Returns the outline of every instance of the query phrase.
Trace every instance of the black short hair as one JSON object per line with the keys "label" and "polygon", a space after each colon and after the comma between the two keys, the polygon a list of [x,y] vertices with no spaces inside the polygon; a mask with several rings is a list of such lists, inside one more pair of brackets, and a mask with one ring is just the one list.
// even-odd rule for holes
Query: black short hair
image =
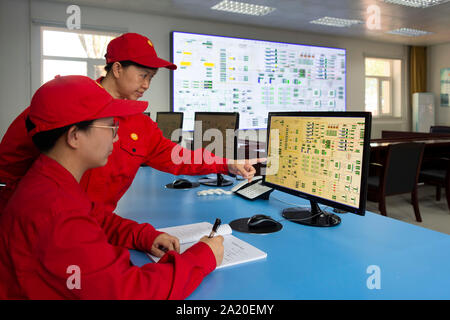
{"label": "black short hair", "polygon": [[[68,131],[71,127],[75,125],[79,130],[83,131],[87,131],[89,127],[95,120],[88,120],[66,126],[47,131],[43,131],[36,134],[32,137],[32,141],[41,152],[47,152],[51,150],[55,145],[58,139]],[[26,127],[28,131],[32,130],[36,127],[34,123],[27,116],[26,121]]]}
{"label": "black short hair", "polygon": [[[150,69],[154,70],[158,70],[158,68],[155,68],[146,66],[136,63],[132,61],[127,60],[125,61],[118,61],[124,68],[128,67],[132,65],[137,67]],[[114,62],[110,62],[112,63],[108,63],[104,68],[106,72],[109,72],[111,69]]]}

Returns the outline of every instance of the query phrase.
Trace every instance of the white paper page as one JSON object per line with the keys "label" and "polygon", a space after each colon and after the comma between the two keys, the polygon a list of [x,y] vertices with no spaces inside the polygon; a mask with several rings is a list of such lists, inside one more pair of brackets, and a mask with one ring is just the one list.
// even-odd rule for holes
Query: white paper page
{"label": "white paper page", "polygon": [[238,264],[266,258],[268,254],[262,251],[248,243],[232,235],[228,235],[224,237],[224,257],[222,263],[217,268],[217,269]]}
{"label": "white paper page", "polygon": [[[164,232],[169,234],[178,238],[181,244],[196,242],[200,241],[200,238],[206,235],[207,237],[211,233],[213,225],[207,222],[198,223],[186,225],[158,229],[158,231]],[[223,224],[219,226],[216,234],[224,236],[232,233],[231,227],[227,224]]]}
{"label": "white paper page", "polygon": [[[244,241],[231,235],[224,235],[224,257],[221,265],[217,266],[217,269],[238,264],[252,261],[265,258],[267,257],[267,254],[264,252]],[[180,253],[182,253],[194,244],[192,243],[180,244]],[[154,262],[158,262],[160,258],[154,256],[148,253],[148,255]]]}

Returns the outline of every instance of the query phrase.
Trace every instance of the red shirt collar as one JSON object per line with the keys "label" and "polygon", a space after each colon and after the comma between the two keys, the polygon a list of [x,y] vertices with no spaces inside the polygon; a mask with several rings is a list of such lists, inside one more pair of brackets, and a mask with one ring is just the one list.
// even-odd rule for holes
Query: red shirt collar
{"label": "red shirt collar", "polygon": [[36,160],[33,165],[33,171],[37,172],[36,171],[52,180],[57,184],[67,190],[74,190],[77,195],[81,193],[86,196],[83,190],[80,185],[72,174],[65,168],[55,160],[51,158],[44,154],[41,154]]}

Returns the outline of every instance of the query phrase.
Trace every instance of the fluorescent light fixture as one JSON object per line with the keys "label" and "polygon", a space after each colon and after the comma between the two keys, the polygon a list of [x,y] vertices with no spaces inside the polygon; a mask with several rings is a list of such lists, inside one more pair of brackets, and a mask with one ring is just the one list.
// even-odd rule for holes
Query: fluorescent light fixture
{"label": "fluorescent light fixture", "polygon": [[360,24],[364,23],[363,21],[359,20],[339,19],[341,18],[327,17],[327,16],[322,18],[311,21],[310,22],[310,23],[337,27],[347,27],[351,26],[355,24]]}
{"label": "fluorescent light fixture", "polygon": [[393,30],[386,33],[392,34],[406,36],[414,37],[415,36],[421,36],[430,34],[434,34],[431,32],[429,32],[415,29],[407,28],[402,28],[394,30]]}
{"label": "fluorescent light fixture", "polygon": [[223,1],[210,8],[216,10],[225,11],[235,13],[259,16],[267,15],[275,10],[275,8],[259,5],[242,2],[226,0]]}
{"label": "fluorescent light fixture", "polygon": [[437,5],[448,2],[449,0],[383,0],[384,2],[406,6],[418,8],[426,8],[432,6]]}

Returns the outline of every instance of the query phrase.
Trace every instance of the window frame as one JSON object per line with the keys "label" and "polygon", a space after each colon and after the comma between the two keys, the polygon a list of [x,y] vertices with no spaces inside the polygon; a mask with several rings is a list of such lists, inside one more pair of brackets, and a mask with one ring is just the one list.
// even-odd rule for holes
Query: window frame
{"label": "window frame", "polygon": [[[373,115],[374,117],[381,118],[389,117],[390,118],[394,117],[393,102],[394,104],[392,92],[393,88],[393,81],[392,77],[380,76],[369,76],[365,75],[365,80],[370,79],[376,79],[377,81],[377,98],[378,96],[377,105],[377,115]],[[387,113],[382,112],[382,98],[383,94],[382,83],[383,81],[387,81],[389,84],[389,89],[390,95],[389,97],[390,111],[391,112]]]}
{"label": "window frame", "polygon": [[77,57],[57,56],[52,56],[44,55],[44,43],[43,35],[44,31],[58,31],[65,32],[86,34],[105,35],[115,37],[120,36],[120,33],[113,31],[105,31],[82,29],[78,29],[70,30],[66,28],[62,27],[49,26],[45,25],[39,25],[40,45],[40,53],[39,57],[40,73],[39,77],[40,85],[42,85],[44,80],[44,74],[43,70],[44,60],[76,61],[82,62],[86,62],[87,66],[87,76],[92,79],[94,79],[95,75],[94,67],[97,65],[106,65],[106,61],[105,58],[81,58]]}
{"label": "window frame", "polygon": [[[377,94],[378,98],[377,105],[377,110],[378,114],[373,116],[373,118],[381,120],[386,119],[403,119],[404,117],[403,102],[404,104],[403,94],[400,98],[400,104],[395,106],[394,99],[394,82],[398,80],[401,94],[403,93],[404,71],[404,62],[402,58],[394,57],[380,57],[369,55],[364,55],[364,97],[366,97],[366,79],[377,79],[378,84],[377,89]],[[366,59],[385,60],[389,62],[390,66],[390,76],[383,76],[367,75],[366,66]],[[388,81],[390,94],[389,98],[390,108],[390,113],[382,113],[382,81]],[[400,72],[397,80],[394,76],[394,61],[397,60],[400,62]],[[368,111],[365,104],[364,109]],[[396,109],[399,116],[396,116]]]}

